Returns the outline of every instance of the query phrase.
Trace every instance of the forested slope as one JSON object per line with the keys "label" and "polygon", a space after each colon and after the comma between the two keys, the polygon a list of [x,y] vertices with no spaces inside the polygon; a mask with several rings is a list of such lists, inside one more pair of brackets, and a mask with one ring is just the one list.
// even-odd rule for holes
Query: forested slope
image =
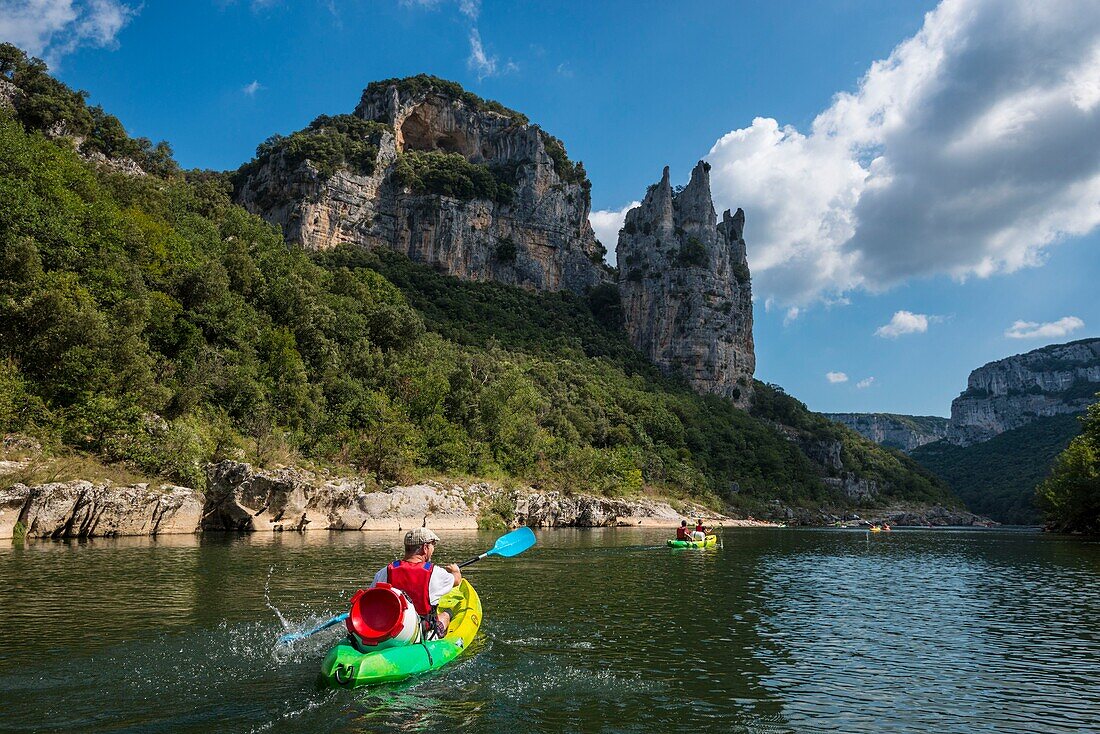
{"label": "forested slope", "polygon": [[1007,524],[1037,524],[1040,520],[1040,513],[1034,501],[1036,488],[1049,474],[1054,460],[1080,432],[1080,415],[1061,415],[1036,419],[1027,425],[1001,434],[987,441],[964,447],[941,441],[921,446],[910,454],[920,464],[945,481],[966,504],[971,511]]}
{"label": "forested slope", "polygon": [[[180,173],[163,148],[117,140],[113,146],[153,173],[123,173],[86,151],[79,137],[47,137],[21,106],[0,111],[0,364],[0,432],[32,433],[54,451],[79,451],[197,486],[206,461],[240,455],[256,461],[313,463],[362,472],[384,483],[419,476],[512,478],[544,487],[617,495],[649,489],[760,510],[774,499],[794,505],[846,505],[821,479],[848,473],[881,482],[884,497],[952,502],[947,490],[898,453],[886,451],[815,414],[782,392],[759,385],[762,401],[754,416],[663,376],[629,345],[617,326],[617,292],[599,288],[586,298],[562,293],[539,295],[504,285],[458,281],[394,254],[347,248],[313,256],[285,245],[280,232],[230,202],[228,176],[200,172]],[[33,107],[57,122],[85,101],[5,48],[0,73],[19,89],[36,88]],[[817,442],[841,444],[842,466],[812,461],[805,448]]]}

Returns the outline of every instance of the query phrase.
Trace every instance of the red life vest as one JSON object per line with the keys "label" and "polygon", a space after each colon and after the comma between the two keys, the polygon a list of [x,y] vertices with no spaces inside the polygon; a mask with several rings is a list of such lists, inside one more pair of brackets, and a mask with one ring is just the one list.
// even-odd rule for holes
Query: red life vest
{"label": "red life vest", "polygon": [[701,524],[700,524],[696,526],[695,531],[698,532],[704,532],[705,534],[705,527]]}
{"label": "red life vest", "polygon": [[690,530],[686,527],[682,526],[677,529],[677,540],[690,540]]}
{"label": "red life vest", "polygon": [[433,567],[432,562],[426,562],[419,564],[396,560],[387,567],[387,579],[389,584],[405,592],[410,598],[418,615],[423,617],[432,611],[429,593],[429,585]]}

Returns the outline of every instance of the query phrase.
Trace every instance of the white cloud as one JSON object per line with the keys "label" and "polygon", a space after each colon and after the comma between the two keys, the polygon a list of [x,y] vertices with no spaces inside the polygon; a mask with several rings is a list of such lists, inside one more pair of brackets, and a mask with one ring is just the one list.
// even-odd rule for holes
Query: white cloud
{"label": "white cloud", "polygon": [[786,326],[798,319],[801,311],[799,307],[795,306],[791,306],[787,308],[783,321],[783,325]]}
{"label": "white cloud", "polygon": [[848,375],[843,372],[830,371],[825,374],[826,380],[830,383],[835,384],[847,382],[849,378]]}
{"label": "white cloud", "polygon": [[894,313],[889,323],[879,327],[874,332],[876,336],[887,338],[897,338],[902,335],[927,332],[930,320],[936,318],[923,314],[918,314],[903,310]]}
{"label": "white cloud", "polygon": [[613,266],[616,262],[616,248],[618,240],[618,234],[623,225],[627,212],[631,209],[640,205],[640,201],[633,201],[618,210],[598,210],[590,213],[589,220],[597,239],[608,249],[608,260]]}
{"label": "white cloud", "polygon": [[861,380],[856,383],[856,387],[859,389],[865,389],[873,385],[875,381],[875,377],[871,376]]}
{"label": "white cloud", "polygon": [[479,81],[489,77],[497,76],[513,72],[518,70],[518,65],[510,60],[500,65],[497,55],[488,55],[483,48],[478,28],[470,28],[469,38],[471,49],[470,54],[467,60],[467,65],[470,70],[476,73]]}
{"label": "white cloud", "polygon": [[257,80],[253,80],[252,82],[242,87],[242,92],[247,96],[253,96],[260,90],[264,88]]}
{"label": "white cloud", "polygon": [[56,67],[62,58],[82,46],[99,47],[113,47],[116,43],[117,35],[136,13],[136,9],[115,0],[4,0],[0,5],[0,40],[15,44],[31,55],[43,57],[51,67]]}
{"label": "white cloud", "polygon": [[748,214],[750,264],[757,294],[800,305],[858,288],[876,291],[915,277],[946,273],[958,279],[989,276],[1043,263],[1045,249],[1066,237],[1085,234],[1100,224],[1100,148],[1095,143],[1100,125],[1100,5],[1093,0],[1036,3],[1032,0],[945,0],[926,16],[921,30],[871,66],[853,92],[840,92],[804,133],[764,116],[719,138],[708,155],[718,209],[741,206]]}
{"label": "white cloud", "polygon": [[459,8],[461,13],[472,20],[476,20],[478,18],[480,11],[480,0],[459,0]]}
{"label": "white cloud", "polygon": [[1017,339],[1044,338],[1056,338],[1063,337],[1085,326],[1083,320],[1074,316],[1067,316],[1052,322],[1041,323],[1018,320],[1004,333],[1006,337]]}

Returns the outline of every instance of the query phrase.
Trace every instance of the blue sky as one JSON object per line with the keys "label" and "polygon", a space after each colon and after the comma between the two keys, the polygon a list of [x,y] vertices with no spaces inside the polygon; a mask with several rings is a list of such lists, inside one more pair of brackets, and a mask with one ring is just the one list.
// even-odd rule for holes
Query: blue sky
{"label": "blue sky", "polygon": [[[593,206],[613,224],[667,165],[681,183],[699,158],[711,160],[717,207],[743,206],[756,300],[757,377],[781,385],[815,409],[945,414],[973,367],[1048,343],[1096,335],[1100,314],[1095,283],[1100,282],[1097,124],[1100,14],[1095,4],[1066,0],[1048,14],[1021,0],[746,2],[479,3],[474,0],[155,1],[0,0],[0,36],[49,59],[60,77],[120,117],[131,133],[169,141],[186,167],[236,168],[267,135],[300,129],[318,114],[351,111],[368,81],[425,72],[448,78],[523,112],[564,141],[572,157],[584,161],[593,183]],[[1006,336],[1017,320],[1033,324],[1015,329],[1029,338]]]}

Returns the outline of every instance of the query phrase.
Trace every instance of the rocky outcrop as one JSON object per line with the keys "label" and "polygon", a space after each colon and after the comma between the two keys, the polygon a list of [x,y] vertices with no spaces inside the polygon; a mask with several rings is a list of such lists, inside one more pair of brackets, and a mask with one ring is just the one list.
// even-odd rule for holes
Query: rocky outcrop
{"label": "rocky outcrop", "polygon": [[772,520],[794,526],[830,526],[852,528],[859,528],[886,523],[895,527],[991,527],[1000,525],[986,517],[963,510],[937,505],[895,505],[883,508],[860,510],[860,514],[849,512],[841,513],[824,508],[817,510],[799,507],[788,507],[776,502],[768,514]]}
{"label": "rocky outcrop", "polygon": [[743,232],[745,219],[742,209],[733,214],[728,209],[718,223],[711,196],[708,163],[698,162],[687,186],[677,192],[671,186],[667,166],[659,183],[650,188],[641,205],[628,212],[616,249],[625,328],[633,344],[666,372],[683,374],[696,390],[728,397],[742,407],[750,404],[755,363],[751,287]]}
{"label": "rocky outcrop", "polygon": [[21,91],[11,82],[0,76],[0,112],[7,112],[13,114],[16,112],[16,106],[18,101],[22,95]]}
{"label": "rocky outcrop", "polygon": [[1096,400],[1095,396],[1100,390],[1100,339],[1087,339],[1059,345],[1049,346],[989,363],[971,372],[966,390],[951,403],[951,421],[946,440],[964,446],[985,441],[1006,431],[1021,427],[1040,417],[1082,412]]}
{"label": "rocky outcrop", "polygon": [[712,511],[693,503],[681,508],[685,514],[678,512],[667,503],[656,501],[615,499],[588,495],[566,496],[556,492],[536,493],[518,496],[515,500],[515,523],[538,527],[551,527],[676,526],[687,515],[693,517],[705,517],[709,520],[727,520],[724,516],[715,516]]}
{"label": "rocky outcrop", "polygon": [[915,416],[881,413],[823,413],[827,418],[850,428],[866,438],[886,447],[909,452],[918,447],[944,438],[947,434],[949,419],[936,416]]}
{"label": "rocky outcrop", "polygon": [[863,478],[849,472],[843,473],[841,477],[824,477],[823,481],[827,487],[853,501],[860,502],[867,502],[875,500],[880,490],[878,482],[874,480]]}
{"label": "rocky outcrop", "polygon": [[[362,174],[344,167],[329,176],[309,159],[291,166],[283,156],[258,161],[238,187],[236,198],[245,207],[281,227],[288,241],[316,251],[348,243],[370,248],[389,248],[468,280],[489,280],[541,290],[570,290],[580,293],[610,278],[602,262],[603,251],[589,223],[590,187],[582,168],[569,162],[560,143],[515,113],[461,91],[456,85],[426,76],[369,85],[354,113],[362,119],[384,124],[371,174]],[[395,171],[403,157],[417,152],[454,153],[504,182],[505,178],[511,194],[497,199],[449,196],[414,190]]]}
{"label": "rocky outcrop", "polygon": [[[208,485],[204,530],[281,531],[328,530],[399,530],[426,525],[439,529],[477,528],[482,517],[493,512],[506,524],[536,527],[584,527],[656,525],[673,526],[684,517],[667,503],[643,499],[629,500],[583,495],[566,496],[555,492],[543,493],[526,490],[506,491],[481,482],[465,486],[447,485],[436,482],[377,490],[358,479],[321,477],[298,469],[257,470],[245,463],[226,461],[208,466]],[[714,517],[713,512],[691,502],[682,509],[692,516]],[[503,518],[500,508],[507,508]]]}
{"label": "rocky outcrop", "polygon": [[0,538],[11,538],[18,535],[34,538],[77,538],[194,533],[199,530],[203,507],[203,495],[191,489],[167,485],[153,489],[145,484],[118,486],[76,480],[29,487],[20,483],[0,491]]}
{"label": "rocky outcrop", "polygon": [[484,483],[449,485],[437,482],[377,489],[356,478],[322,476],[300,469],[259,470],[243,462],[225,461],[207,466],[208,488],[204,494],[184,487],[166,486],[154,490],[147,485],[117,486],[77,480],[29,487],[19,483],[0,491],[0,538],[80,538],[194,533],[199,531],[298,532],[313,530],[372,530],[395,531],[426,525],[439,529],[475,529],[487,519],[512,526],[550,527],[675,526],[683,519],[700,517],[729,525],[748,524],[721,515],[690,501],[675,509],[669,503],[647,499],[624,499],[534,491],[530,489],[507,490]]}
{"label": "rocky outcrop", "polygon": [[477,484],[464,488],[434,483],[374,490],[358,479],[320,477],[312,473],[297,469],[257,470],[246,463],[224,461],[207,467],[208,483],[206,510],[203,523],[204,530],[285,531],[324,530],[397,530],[429,524],[439,528],[477,528],[477,498],[488,492],[488,486]]}

